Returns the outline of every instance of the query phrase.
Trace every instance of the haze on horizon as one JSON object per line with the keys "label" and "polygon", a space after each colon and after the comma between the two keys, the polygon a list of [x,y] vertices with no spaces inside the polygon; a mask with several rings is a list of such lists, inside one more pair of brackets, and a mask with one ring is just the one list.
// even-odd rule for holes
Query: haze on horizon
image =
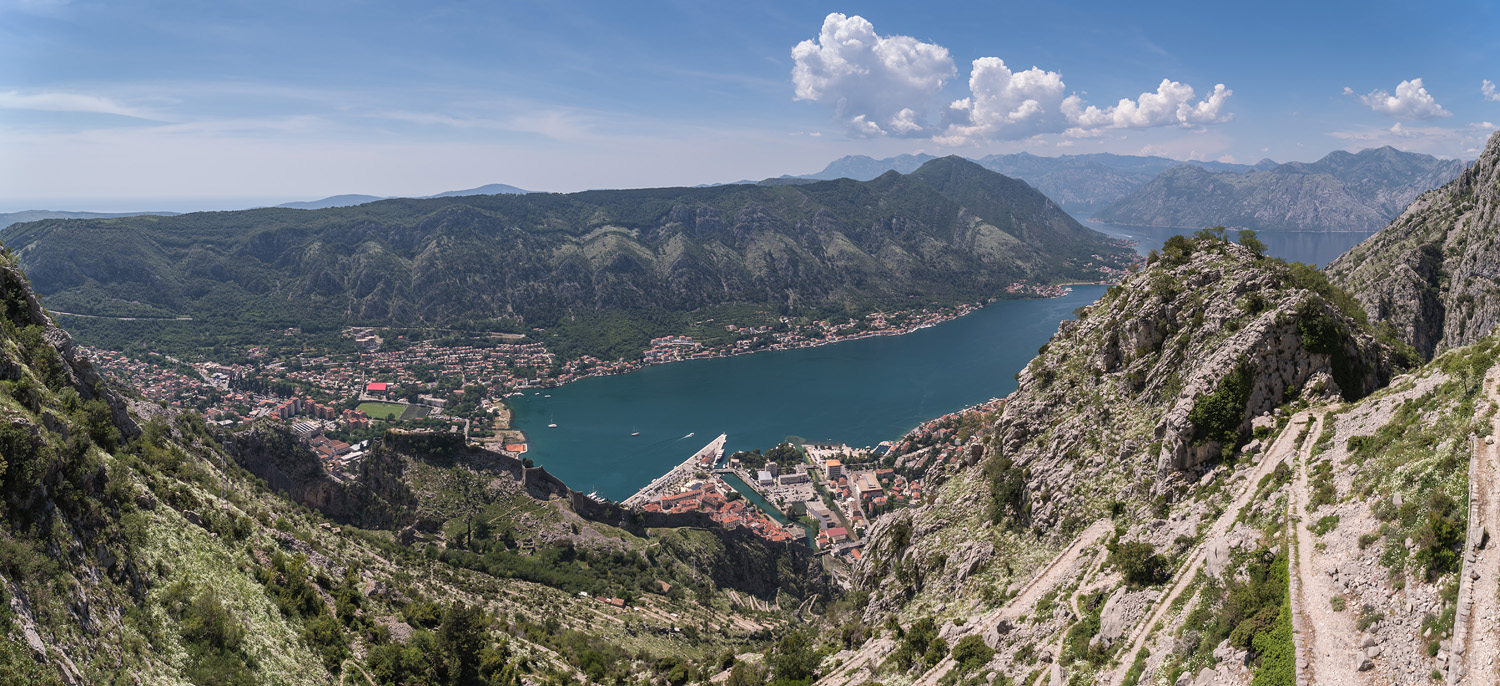
{"label": "haze on horizon", "polygon": [[1128,8],[1101,3],[963,4],[921,9],[904,3],[738,5],[683,3],[605,5],[571,2],[506,4],[358,2],[316,3],[266,2],[179,6],[153,2],[91,3],[68,0],[0,0],[0,209],[185,210],[275,203],[347,193],[414,196],[495,183],[552,191],[712,183],[816,171],[842,155],[1034,153],[1040,155],[1104,152],[1243,162],[1314,160],[1333,150],[1383,146],[1471,160],[1500,119],[1499,6],[1474,0],[1423,13],[1393,2],[1210,7],[1187,3]]}

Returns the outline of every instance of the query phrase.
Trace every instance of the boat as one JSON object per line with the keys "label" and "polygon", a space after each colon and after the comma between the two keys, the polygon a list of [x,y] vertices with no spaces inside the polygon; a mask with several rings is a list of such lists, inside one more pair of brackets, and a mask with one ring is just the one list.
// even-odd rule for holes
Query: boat
{"label": "boat", "polygon": [[695,432],[691,432],[685,436],[683,437],[686,438],[690,438],[694,436],[695,434]]}
{"label": "boat", "polygon": [[542,397],[547,398],[553,397],[549,394],[547,394]]}
{"label": "boat", "polygon": [[631,436],[639,436],[641,432],[637,431],[631,433]]}
{"label": "boat", "polygon": [[555,423],[551,423],[547,424],[548,428],[556,428],[558,425]]}

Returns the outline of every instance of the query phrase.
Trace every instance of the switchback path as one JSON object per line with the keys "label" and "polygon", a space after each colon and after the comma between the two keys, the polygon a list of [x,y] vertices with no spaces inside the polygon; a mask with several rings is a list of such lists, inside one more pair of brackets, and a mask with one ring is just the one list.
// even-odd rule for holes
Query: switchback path
{"label": "switchback path", "polygon": [[[1112,530],[1112,520],[1102,519],[1092,524],[1038,573],[1017,596],[1003,606],[968,624],[985,630],[996,625],[1002,620],[1013,622],[1032,608],[1040,598],[1060,583],[1086,548],[1097,543]],[[889,639],[881,638],[869,641],[840,667],[817,682],[819,686],[842,686],[853,683],[862,683],[869,679],[856,679],[866,667],[872,672],[897,646]],[[938,679],[945,675],[954,665],[950,656],[925,675]]]}
{"label": "switchback path", "polygon": [[[1495,550],[1500,532],[1500,494],[1495,491],[1500,468],[1500,412],[1492,418],[1490,436],[1475,441],[1470,477],[1471,519],[1464,551],[1458,613],[1467,617],[1455,623],[1454,652],[1448,672],[1448,684],[1500,684],[1495,658],[1500,655],[1500,596],[1500,553]],[[1490,402],[1500,405],[1500,365],[1488,372],[1483,388]],[[1487,531],[1490,541],[1483,541]]]}
{"label": "switchback path", "polygon": [[1318,575],[1313,564],[1315,538],[1309,527],[1313,520],[1309,513],[1308,462],[1313,447],[1321,434],[1326,415],[1320,415],[1309,429],[1308,436],[1297,456],[1293,486],[1294,521],[1291,527],[1296,533],[1296,557],[1288,572],[1295,576],[1301,586],[1298,605],[1292,611],[1300,616],[1301,633],[1293,638],[1298,641],[1299,655],[1306,665],[1299,664],[1298,683],[1321,684],[1357,684],[1354,657],[1355,646],[1333,629],[1333,613],[1329,600],[1333,591],[1327,587],[1326,577]]}
{"label": "switchback path", "polygon": [[1246,475],[1243,489],[1233,502],[1228,506],[1192,551],[1174,577],[1169,591],[1158,599],[1147,616],[1133,628],[1125,647],[1120,653],[1120,664],[1113,673],[1104,679],[1104,683],[1119,685],[1134,662],[1135,656],[1154,632],[1154,626],[1166,618],[1174,602],[1192,583],[1205,560],[1207,550],[1212,543],[1226,534],[1238,518],[1241,511],[1252,500],[1263,477],[1269,474],[1293,452],[1297,433],[1307,420],[1307,412],[1301,412],[1293,416],[1281,434],[1266,452],[1260,462]]}

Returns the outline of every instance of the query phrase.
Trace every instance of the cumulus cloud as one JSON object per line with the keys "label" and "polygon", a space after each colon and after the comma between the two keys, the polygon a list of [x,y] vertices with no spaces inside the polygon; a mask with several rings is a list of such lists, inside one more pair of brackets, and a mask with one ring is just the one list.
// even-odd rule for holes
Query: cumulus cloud
{"label": "cumulus cloud", "polygon": [[1155,92],[1144,92],[1136,100],[1122,99],[1114,106],[1102,110],[1093,106],[1084,107],[1079,96],[1070,96],[1063,104],[1063,111],[1071,122],[1081,129],[1114,128],[1148,128],[1166,126],[1195,126],[1226,122],[1232,117],[1224,111],[1228,97],[1233,93],[1222,84],[1216,84],[1213,92],[1203,100],[1194,103],[1195,91],[1190,85],[1164,78]]}
{"label": "cumulus cloud", "polygon": [[1481,90],[1484,99],[1491,101],[1500,102],[1500,92],[1497,92],[1495,84],[1488,80],[1483,80]]}
{"label": "cumulus cloud", "polygon": [[[1452,116],[1451,112],[1443,108],[1425,88],[1421,78],[1402,81],[1397,87],[1394,95],[1382,89],[1375,90],[1366,95],[1357,95],[1359,100],[1376,112],[1406,121],[1425,120]],[[1356,96],[1355,92],[1349,87],[1344,87],[1344,95]]]}
{"label": "cumulus cloud", "polygon": [[792,75],[797,99],[811,101],[833,107],[836,117],[845,123],[855,135],[872,136],[885,134],[916,135],[926,128],[922,115],[947,80],[957,75],[955,65],[946,48],[905,36],[880,36],[870,22],[861,17],[832,13],[827,16],[817,39],[803,41],[791,50],[794,63]]}
{"label": "cumulus cloud", "polygon": [[973,61],[969,84],[971,96],[950,103],[950,115],[955,119],[936,140],[945,144],[959,144],[977,139],[1017,139],[1041,133],[1056,132],[1066,128],[1066,120],[1060,109],[1064,99],[1065,85],[1059,73],[1046,71],[1036,67],[1022,71],[1012,71],[999,57],[983,57]]}
{"label": "cumulus cloud", "polygon": [[1087,105],[1077,94],[1069,95],[1061,74],[1038,67],[1016,71],[997,56],[973,59],[968,85],[969,96],[950,102],[937,125],[930,125],[924,116],[947,81],[958,73],[946,48],[905,36],[881,36],[863,17],[828,14],[817,39],[803,41],[793,49],[795,98],[831,106],[837,119],[858,137],[884,136],[929,137],[940,144],[958,146],[989,140],[1017,140],[1041,134],[1065,133],[1070,138],[1100,137],[1109,129],[1204,126],[1230,120],[1225,104],[1232,92],[1221,83],[1201,101],[1192,86],[1164,78],[1156,90],[1102,109]]}
{"label": "cumulus cloud", "polygon": [[60,92],[47,92],[24,94],[17,91],[0,91],[0,109],[15,109],[60,112],[81,112],[111,114],[143,118],[149,118],[145,112],[104,97],[83,94]]}

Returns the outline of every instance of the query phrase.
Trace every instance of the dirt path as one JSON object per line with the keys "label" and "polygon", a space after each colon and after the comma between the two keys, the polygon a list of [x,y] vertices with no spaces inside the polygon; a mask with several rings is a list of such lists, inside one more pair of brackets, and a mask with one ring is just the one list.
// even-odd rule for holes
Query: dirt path
{"label": "dirt path", "polygon": [[[1245,506],[1251,501],[1261,480],[1293,453],[1296,438],[1308,416],[1305,412],[1294,415],[1279,437],[1265,453],[1263,459],[1248,474],[1242,491],[1213,524],[1174,576],[1169,591],[1156,601],[1150,613],[1132,629],[1124,649],[1120,653],[1120,666],[1103,681],[1110,684],[1121,684],[1134,661],[1136,655],[1154,632],[1154,627],[1168,615],[1174,602],[1192,583],[1203,564],[1209,546],[1228,532]],[[1308,443],[1315,439],[1316,434],[1310,434]]]}
{"label": "dirt path", "polygon": [[[1014,622],[1023,614],[1028,613],[1040,598],[1060,583],[1079,558],[1083,550],[1096,543],[1112,530],[1112,520],[1100,519],[1084,530],[1074,541],[1035,576],[1017,596],[1000,608],[965,624],[983,631],[996,625],[1002,620]],[[858,679],[862,670],[869,668],[872,672],[897,646],[892,640],[882,638],[869,641],[840,667],[817,682],[818,686],[841,686],[852,683],[863,683],[866,679]],[[930,680],[934,683],[948,672],[955,664],[949,656],[921,678],[922,683]]]}
{"label": "dirt path", "polygon": [[[1052,686],[1062,686],[1067,683],[1061,667],[1061,658],[1068,630],[1065,626],[1053,646],[1053,653],[1054,658],[1050,667],[1036,682],[1038,686],[1045,680]],[[1080,577],[1080,584],[1069,596],[1068,601],[1075,619],[1083,617],[1078,603],[1078,597],[1088,590],[1093,590],[1087,584],[1087,580],[1094,576],[1097,582],[1096,576],[1107,556],[1102,549],[1090,566]]]}
{"label": "dirt path", "polygon": [[1293,610],[1301,615],[1300,653],[1307,665],[1299,671],[1305,683],[1338,685],[1360,683],[1354,658],[1357,646],[1349,641],[1358,634],[1348,631],[1337,631],[1335,625],[1345,618],[1336,617],[1329,600],[1334,593],[1327,575],[1319,574],[1313,562],[1316,539],[1309,526],[1316,519],[1309,512],[1308,464],[1313,446],[1322,432],[1326,415],[1320,415],[1309,429],[1308,437],[1298,455],[1293,486],[1293,501],[1295,505],[1297,552],[1295,564],[1288,572],[1296,575],[1301,585],[1300,607]]}
{"label": "dirt path", "polygon": [[[1500,499],[1496,492],[1496,476],[1500,467],[1500,412],[1492,420],[1491,435],[1476,442],[1470,493],[1476,502],[1473,508],[1478,520],[1469,527],[1470,536],[1465,545],[1464,581],[1468,586],[1459,603],[1470,602],[1461,635],[1455,637],[1454,648],[1463,652],[1453,657],[1463,668],[1449,670],[1448,684],[1500,684],[1495,659],[1500,653],[1500,634],[1496,631],[1500,618],[1500,598],[1496,598],[1500,583],[1500,553],[1495,550],[1500,534]],[[1491,402],[1500,404],[1500,365],[1486,376],[1484,388]],[[1483,541],[1485,531],[1491,540]]]}

